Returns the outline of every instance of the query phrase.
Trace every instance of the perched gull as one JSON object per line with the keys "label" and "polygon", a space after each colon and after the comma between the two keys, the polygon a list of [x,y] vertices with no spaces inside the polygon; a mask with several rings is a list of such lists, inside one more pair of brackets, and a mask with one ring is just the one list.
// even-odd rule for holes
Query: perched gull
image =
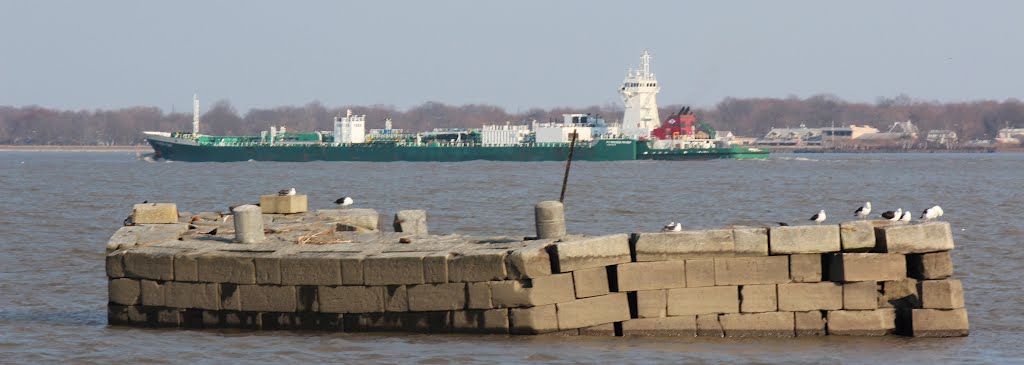
{"label": "perched gull", "polygon": [[861,207],[854,211],[855,215],[856,216],[860,218],[863,219],[867,217],[871,211],[871,203],[869,202],[865,202],[864,206]]}
{"label": "perched gull", "polygon": [[662,228],[663,233],[664,232],[678,232],[682,231],[682,227],[681,223],[674,222],[670,222]]}
{"label": "perched gull", "polygon": [[910,222],[912,217],[912,213],[908,210],[906,211],[904,211],[900,219],[899,220],[903,222]]}
{"label": "perched gull", "polygon": [[353,204],[354,202],[352,198],[347,196],[337,199],[334,203],[342,207],[345,207]]}
{"label": "perched gull", "polygon": [[779,225],[777,226],[789,226],[789,224],[785,222],[777,222],[775,223]]}
{"label": "perched gull", "polygon": [[825,221],[827,217],[825,211],[826,210],[821,210],[816,214],[809,219],[813,221],[817,224],[821,224],[820,223]]}
{"label": "perched gull", "polygon": [[283,196],[291,196],[296,195],[296,191],[295,188],[291,188],[289,189],[283,189],[278,192],[278,195]]}
{"label": "perched gull", "polygon": [[881,214],[881,217],[891,221],[897,221],[902,217],[903,213],[902,208],[901,208],[896,211],[887,211]]}
{"label": "perched gull", "polygon": [[937,206],[932,207],[927,209],[922,212],[921,218],[927,221],[930,220],[935,219],[942,215],[941,207]]}

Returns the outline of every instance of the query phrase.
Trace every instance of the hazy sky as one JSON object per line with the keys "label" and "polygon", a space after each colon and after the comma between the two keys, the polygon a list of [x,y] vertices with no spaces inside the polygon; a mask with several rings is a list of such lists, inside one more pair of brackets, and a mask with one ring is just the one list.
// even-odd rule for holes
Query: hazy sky
{"label": "hazy sky", "polygon": [[484,103],[515,109],[619,103],[618,88],[629,66],[636,67],[644,47],[653,53],[652,67],[662,87],[659,103],[711,106],[725,97],[787,97],[830,93],[851,101],[870,101],[903,93],[918,98],[944,101],[1024,97],[1024,2],[1002,1],[717,1],[329,1],[0,1],[0,105],[37,105],[66,109],[90,109],[145,105],[189,110],[193,91],[207,104],[228,98],[239,110],[284,105],[301,105],[317,99],[325,105],[388,104],[404,108],[432,100],[453,104]]}

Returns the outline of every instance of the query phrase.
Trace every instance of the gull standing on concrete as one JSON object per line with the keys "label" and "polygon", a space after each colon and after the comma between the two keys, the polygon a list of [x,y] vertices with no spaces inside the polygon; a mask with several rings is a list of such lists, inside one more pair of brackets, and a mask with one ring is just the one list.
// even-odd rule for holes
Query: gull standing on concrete
{"label": "gull standing on concrete", "polygon": [[816,214],[809,219],[817,224],[821,224],[820,223],[825,221],[827,217],[825,211],[826,210],[821,210]]}
{"label": "gull standing on concrete", "polygon": [[678,232],[682,231],[682,227],[681,223],[674,222],[670,222],[662,228],[662,232]]}
{"label": "gull standing on concrete", "polygon": [[912,217],[912,213],[908,210],[907,210],[905,211],[904,211],[900,219],[899,220],[903,222],[910,222]]}
{"label": "gull standing on concrete", "polygon": [[886,219],[890,221],[897,221],[902,217],[903,213],[902,209],[901,208],[896,211],[888,211],[881,213],[881,217]]}
{"label": "gull standing on concrete", "polygon": [[855,216],[860,217],[858,218],[863,219],[867,217],[871,211],[871,203],[869,202],[865,202],[864,206],[860,207],[856,210],[855,211]]}
{"label": "gull standing on concrete", "polygon": [[938,218],[942,213],[941,207],[937,206],[932,207],[927,209],[922,212],[921,219],[927,221],[932,220]]}
{"label": "gull standing on concrete", "polygon": [[278,192],[279,197],[280,196],[292,196],[296,195],[296,190],[295,188],[292,188],[288,189],[283,189]]}
{"label": "gull standing on concrete", "polygon": [[354,202],[352,198],[347,196],[337,199],[334,203],[342,207],[343,208],[353,204]]}

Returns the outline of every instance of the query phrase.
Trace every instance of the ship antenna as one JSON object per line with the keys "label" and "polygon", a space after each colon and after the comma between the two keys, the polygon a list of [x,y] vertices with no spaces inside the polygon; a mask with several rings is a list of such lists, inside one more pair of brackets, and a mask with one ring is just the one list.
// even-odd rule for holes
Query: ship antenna
{"label": "ship antenna", "polygon": [[199,112],[200,114],[199,104],[199,100],[197,94],[194,94],[193,113],[193,130],[192,132],[193,136],[198,136],[200,128],[200,119]]}

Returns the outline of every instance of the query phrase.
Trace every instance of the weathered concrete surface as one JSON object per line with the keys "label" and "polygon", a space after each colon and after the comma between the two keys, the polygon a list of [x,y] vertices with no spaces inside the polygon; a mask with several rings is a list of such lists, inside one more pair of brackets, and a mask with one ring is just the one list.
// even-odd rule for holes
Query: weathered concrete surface
{"label": "weathered concrete surface", "polygon": [[189,230],[189,224],[175,223],[173,224],[152,224],[129,226],[121,227],[111,238],[108,242],[106,248],[108,254],[117,250],[128,249],[137,247],[146,246],[170,240],[176,240]]}
{"label": "weathered concrete surface", "polygon": [[735,256],[736,249],[732,229],[721,229],[716,230],[689,231],[658,233],[640,233],[636,234],[635,250],[636,254],[636,261],[653,261],[680,260],[696,258],[730,257]]}
{"label": "weathered concrete surface", "polygon": [[667,293],[667,312],[669,316],[690,315],[720,313],[739,313],[739,291],[737,286],[717,286],[715,287],[687,288],[669,289]]}
{"label": "weathered concrete surface", "polygon": [[318,288],[319,311],[333,313],[354,313],[383,312],[385,309],[384,296],[384,287],[378,286],[322,286]]}
{"label": "weathered concrete surface", "polygon": [[643,318],[652,318],[667,317],[667,290],[646,290],[644,291],[636,291],[636,296],[638,317]]}
{"label": "weathered concrete surface", "polygon": [[579,270],[572,272],[574,283],[575,293],[577,298],[584,298],[608,294],[610,288],[608,278],[607,269],[603,267],[594,268]]}
{"label": "weathered concrete surface", "polygon": [[408,287],[409,310],[414,311],[432,311],[455,310],[464,309],[466,306],[466,283],[445,283],[443,284],[431,284],[413,285]]}
{"label": "weathered concrete surface", "polygon": [[788,311],[837,310],[841,309],[843,305],[842,286],[836,283],[828,282],[823,282],[819,283],[798,283],[778,284],[778,305],[780,311]]}
{"label": "weathered concrete surface", "polygon": [[335,224],[340,230],[349,231],[356,231],[360,230],[373,231],[378,230],[380,215],[376,210],[363,208],[353,208],[351,209],[328,209],[316,210],[314,213],[318,219]]}
{"label": "weathered concrete surface", "polygon": [[757,257],[714,258],[715,286],[735,285],[770,284],[790,282],[789,263],[789,256],[764,256]]}
{"label": "weathered concrete surface", "polygon": [[892,309],[880,309],[876,310],[859,310],[855,311],[839,310],[829,311],[827,317],[827,326],[829,335],[851,336],[880,336],[892,333],[895,329],[895,311]]}
{"label": "weathered concrete surface", "polygon": [[427,212],[424,210],[401,210],[396,213],[394,218],[393,225],[395,232],[407,233],[420,236],[425,236],[429,234],[427,223]]}
{"label": "weathered concrete surface", "polygon": [[330,286],[343,284],[340,259],[346,254],[334,252],[309,252],[279,257],[279,265],[281,284],[286,285],[315,285]]}
{"label": "weathered concrete surface", "polygon": [[456,282],[476,282],[496,280],[503,280],[507,278],[507,274],[505,261],[509,251],[504,249],[495,249],[479,248],[477,249],[467,250],[455,253],[448,261],[448,269],[449,281]]}
{"label": "weathered concrete surface", "polygon": [[769,230],[769,251],[771,255],[799,254],[804,253],[822,253],[837,252],[841,250],[840,237],[840,230],[838,225],[817,225],[813,226],[794,226],[774,227]]}
{"label": "weathered concrete surface", "polygon": [[691,315],[689,316],[680,316],[660,318],[642,318],[626,320],[622,322],[622,336],[664,336],[695,337],[697,332],[696,316]]}
{"label": "weathered concrete surface", "polygon": [[740,287],[741,312],[745,313],[774,312],[778,310],[777,293],[777,284],[767,284],[765,285],[744,285]]}
{"label": "weathered concrete surface", "polygon": [[873,310],[878,309],[879,287],[878,283],[874,281],[865,281],[863,282],[843,283],[843,310]]}
{"label": "weathered concrete surface", "polygon": [[496,309],[492,310],[477,310],[455,311],[452,316],[454,331],[462,333],[481,333],[504,334],[509,333],[510,325],[509,311],[504,309]]}
{"label": "weathered concrete surface", "polygon": [[297,295],[296,288],[292,286],[258,285],[239,285],[238,289],[241,306],[241,311],[258,312],[295,312],[297,309]]}
{"label": "weathered concrete surface", "polygon": [[518,308],[513,308],[509,310],[510,324],[510,332],[513,334],[538,334],[558,331],[558,320],[556,308],[554,304],[549,305]]}
{"label": "weathered concrete surface", "polygon": [[272,252],[244,251],[212,251],[196,257],[197,271],[199,281],[217,283],[256,284],[256,278],[254,258],[260,255],[268,255]]}
{"label": "weathered concrete surface", "polygon": [[428,252],[386,252],[368,256],[362,259],[364,280],[366,285],[408,285],[425,283],[423,261]]}
{"label": "weathered concrete surface", "polygon": [[734,250],[736,256],[767,256],[769,253],[769,237],[767,228],[733,228]]}
{"label": "weathered concrete surface", "polygon": [[715,285],[715,264],[714,259],[697,259],[685,260],[686,278],[686,287],[706,287]]}
{"label": "weathered concrete surface", "polygon": [[288,196],[274,195],[264,195],[260,196],[260,206],[265,213],[272,214],[289,214],[306,212],[308,208],[307,196],[302,194]]}
{"label": "weathered concrete surface", "polygon": [[839,224],[840,232],[841,250],[844,252],[868,252],[874,249],[876,245],[876,240],[874,230],[874,224],[870,221],[848,221]]}
{"label": "weathered concrete surface", "polygon": [[795,335],[794,316],[792,312],[766,312],[764,313],[742,313],[724,314],[719,317],[725,336],[730,337],[773,336],[791,337]]}
{"label": "weathered concrete surface", "polygon": [[888,281],[881,282],[882,290],[878,304],[879,308],[921,308],[921,302],[918,289],[918,281],[911,278],[907,278],[902,280]]}
{"label": "weathered concrete surface", "polygon": [[929,309],[958,309],[964,307],[964,291],[960,280],[926,280],[920,281],[919,287],[921,298],[922,308]]}
{"label": "weathered concrete surface", "polygon": [[659,261],[657,262],[639,262],[620,264],[615,266],[618,291],[622,292],[631,291],[660,289],[677,288],[686,287],[685,270],[685,263],[682,261]]}
{"label": "weathered concrete surface", "polygon": [[949,251],[938,252],[919,254],[908,254],[907,257],[908,276],[921,280],[932,279],[944,279],[953,275],[953,266],[951,256]]}
{"label": "weathered concrete surface", "polygon": [[139,304],[141,292],[139,281],[131,279],[114,279],[108,281],[108,296],[109,302],[125,305],[134,305]]}
{"label": "weathered concrete surface", "polygon": [[904,255],[898,254],[868,253],[837,253],[829,256],[830,262],[829,280],[839,282],[874,281],[892,281],[906,279],[906,260]]}
{"label": "weathered concrete surface", "polygon": [[559,271],[563,273],[583,269],[613,265],[630,262],[631,258],[629,236],[622,234],[578,239],[553,243],[553,256],[552,260],[556,265]]}
{"label": "weathered concrete surface", "polygon": [[564,330],[598,325],[607,323],[624,321],[630,319],[630,312],[626,293],[612,293],[607,295],[587,298],[556,304],[559,329]]}
{"label": "weathered concrete surface", "polygon": [[697,328],[697,336],[702,337],[724,337],[724,331],[719,319],[721,315],[717,314],[703,314],[696,316]]}
{"label": "weathered concrete surface", "polygon": [[543,201],[535,205],[535,219],[537,238],[541,239],[550,238],[559,238],[566,235],[566,227],[564,215],[564,204],[558,201]]}
{"label": "weathered concrete surface", "polygon": [[476,283],[466,283],[466,290],[467,300],[466,305],[468,309],[490,309],[495,308],[492,300],[491,283],[487,282],[478,282]]}
{"label": "weathered concrete surface", "polygon": [[818,282],[822,281],[822,254],[793,254],[789,255],[790,271],[790,277],[793,282]]}
{"label": "weathered concrete surface", "polygon": [[805,312],[794,312],[795,330],[795,336],[811,336],[826,335],[826,322],[821,311],[807,311]]}
{"label": "weathered concrete surface", "polygon": [[142,279],[163,280],[174,280],[174,273],[173,260],[175,255],[183,250],[157,247],[141,247],[127,252],[124,256],[124,268],[126,277]]}
{"label": "weathered concrete surface", "polygon": [[554,239],[532,241],[521,248],[516,249],[509,253],[506,260],[508,276],[513,279],[525,279],[542,276],[552,275],[552,263],[551,258],[548,252],[548,248],[554,244]]}
{"label": "weathered concrete surface", "polygon": [[167,282],[164,286],[165,296],[165,305],[169,307],[181,308],[185,309],[189,308],[211,310],[220,310],[220,284],[200,283]]}
{"label": "weathered concrete surface", "polygon": [[265,241],[264,227],[261,207],[253,205],[243,205],[232,209],[232,215],[235,231],[235,242],[246,244],[252,244]]}
{"label": "weathered concrete surface", "polygon": [[912,309],[912,335],[915,337],[954,337],[967,336],[969,333],[969,328],[967,311],[963,308],[951,310],[927,309]]}
{"label": "weathered concrete surface", "polygon": [[176,204],[172,203],[148,203],[144,204],[134,204],[131,216],[131,222],[135,224],[172,224],[178,222],[178,213]]}
{"label": "weathered concrete surface", "polygon": [[573,278],[571,273],[565,273],[525,280],[490,281],[493,305],[498,308],[510,308],[526,306],[537,306],[571,301],[576,299],[573,284]]}
{"label": "weathered concrete surface", "polygon": [[878,244],[877,251],[882,252],[903,254],[914,253],[924,253],[954,250],[954,244],[950,226],[948,222],[930,222],[910,225],[891,225],[876,227],[875,232]]}

